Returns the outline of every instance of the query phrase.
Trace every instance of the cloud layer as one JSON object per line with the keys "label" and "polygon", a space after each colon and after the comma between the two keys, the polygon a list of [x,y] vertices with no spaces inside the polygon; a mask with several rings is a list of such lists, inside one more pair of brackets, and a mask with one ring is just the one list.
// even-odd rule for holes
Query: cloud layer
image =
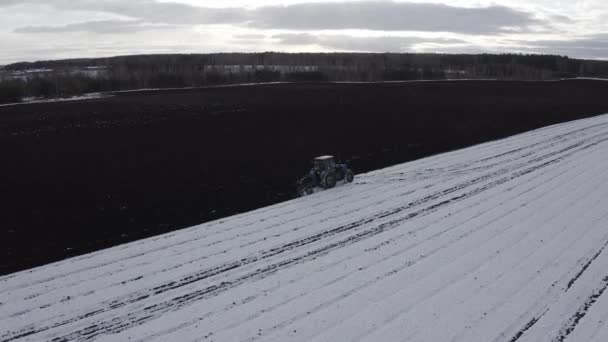
{"label": "cloud layer", "polygon": [[442,38],[432,39],[416,37],[392,37],[388,36],[378,37],[354,37],[346,35],[315,35],[304,33],[300,34],[281,34],[273,36],[274,39],[278,39],[279,44],[288,45],[317,45],[329,50],[352,51],[377,52],[402,52],[410,50],[417,44],[422,43],[453,44],[458,43],[465,43],[464,41],[456,39],[448,39]]}
{"label": "cloud layer", "polygon": [[538,23],[531,14],[499,6],[472,8],[462,8],[449,6],[441,4],[405,3],[378,1],[347,3],[312,3],[287,6],[263,7],[253,12],[250,25],[256,27],[302,30],[353,29],[363,29],[383,31],[418,31],[470,33],[483,34],[499,32],[511,27],[525,28]]}
{"label": "cloud layer", "polygon": [[542,40],[531,42],[526,42],[523,44],[531,45],[525,49],[537,53],[549,53],[573,56],[592,56],[596,58],[608,59],[608,33],[567,40]]}
{"label": "cloud layer", "polygon": [[[608,16],[608,10],[601,0],[573,0],[566,5],[559,5],[547,0],[503,0],[500,6],[489,0],[395,0],[261,0],[249,2],[253,7],[242,6],[247,1],[226,2],[226,7],[217,7],[221,2],[214,0],[215,8],[206,0],[1,0],[0,5],[0,40],[7,49],[0,57],[6,60],[19,60],[19,51],[23,52],[21,58],[30,58],[24,51],[33,51],[32,46],[48,51],[55,49],[64,57],[66,51],[80,48],[80,53],[73,53],[74,57],[91,56],[91,52],[108,55],[112,45],[121,46],[120,53],[148,51],[199,52],[239,51],[295,51],[446,52],[536,52],[566,54],[576,57],[607,58]],[[187,46],[189,51],[171,50],[173,46]],[[39,59],[54,58],[54,54],[48,53]]]}
{"label": "cloud layer", "polygon": [[18,28],[13,31],[16,33],[43,34],[48,34],[72,32],[88,32],[100,34],[133,33],[147,30],[170,29],[175,26],[169,25],[156,25],[144,23],[138,21],[116,20],[101,20],[99,21],[91,21],[60,26],[27,26]]}
{"label": "cloud layer", "polygon": [[[233,8],[207,8],[175,3],[164,3],[148,0],[138,0],[126,2],[108,1],[80,1],[75,5],[70,2],[59,0],[45,2],[59,9],[75,9],[105,12],[129,17],[143,22],[188,25],[235,24],[264,29],[317,30],[359,29],[383,31],[413,31],[448,32],[482,34],[495,33],[515,28],[522,29],[541,23],[532,14],[500,6],[494,6],[474,8],[453,7],[442,4],[406,3],[383,1],[367,1],[336,3],[307,3],[284,6],[268,6],[255,9]],[[57,31],[64,32],[72,30],[80,31],[89,27],[93,32],[114,31],[113,27],[120,26],[114,21],[98,22],[65,25],[57,28],[45,26],[34,27],[30,26],[26,29],[18,28],[15,32],[28,33],[46,31]],[[107,31],[102,28],[103,24],[108,25]]]}

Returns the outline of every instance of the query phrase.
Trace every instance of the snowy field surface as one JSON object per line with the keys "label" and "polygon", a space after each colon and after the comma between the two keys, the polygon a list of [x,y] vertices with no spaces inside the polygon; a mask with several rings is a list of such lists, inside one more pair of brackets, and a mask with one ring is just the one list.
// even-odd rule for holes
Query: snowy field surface
{"label": "snowy field surface", "polygon": [[0,278],[0,341],[464,341],[608,341],[608,115],[553,126],[361,175],[353,183],[266,208],[93,253]]}

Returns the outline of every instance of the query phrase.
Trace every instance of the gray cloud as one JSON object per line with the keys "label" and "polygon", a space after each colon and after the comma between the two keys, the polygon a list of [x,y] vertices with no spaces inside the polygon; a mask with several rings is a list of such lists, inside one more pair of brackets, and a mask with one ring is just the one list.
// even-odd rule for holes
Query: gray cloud
{"label": "gray cloud", "polygon": [[567,55],[571,57],[584,58],[595,58],[608,59],[608,33],[603,33],[569,40],[544,40],[532,42],[523,42],[521,43],[529,46],[524,49],[534,52],[543,53],[550,53],[563,55]]}
{"label": "gray cloud", "polygon": [[283,6],[268,6],[255,9],[235,8],[208,8],[170,2],[160,2],[153,0],[133,0],[129,1],[107,0],[76,0],[25,0],[18,3],[33,3],[49,5],[62,10],[84,10],[116,14],[151,23],[180,24],[196,25],[201,24],[239,24],[257,28],[303,30],[344,29],[362,29],[388,31],[412,31],[451,32],[475,34],[488,34],[500,32],[515,28],[522,30],[541,23],[532,14],[502,6],[496,6],[473,8],[456,7],[440,4],[408,3],[376,0],[334,3],[306,3]]}
{"label": "gray cloud", "polygon": [[563,23],[571,23],[573,22],[572,18],[569,17],[565,15],[551,15],[550,18],[553,21]]}
{"label": "gray cloud", "polygon": [[323,35],[301,34],[279,34],[272,37],[279,40],[279,44],[288,45],[317,45],[325,48],[338,50],[349,51],[378,52],[400,52],[410,50],[415,44],[424,43],[442,43],[446,44],[463,43],[463,40],[451,39],[431,39],[415,37],[356,37],[345,35]]}
{"label": "gray cloud", "polygon": [[289,45],[305,45],[320,44],[322,39],[318,35],[314,35],[306,33],[301,33],[299,34],[278,34],[271,37],[275,39],[278,39],[280,44]]}
{"label": "gray cloud", "polygon": [[143,23],[136,21],[112,20],[107,20],[103,21],[94,21],[57,26],[30,26],[19,28],[13,31],[16,33],[35,33],[39,34],[52,33],[83,32],[88,32],[102,34],[131,33],[152,30],[172,28],[175,26],[167,25],[152,25]]}
{"label": "gray cloud", "polygon": [[[2,0],[4,1],[0,2],[0,8],[3,7],[7,7],[15,5],[25,3],[23,2],[19,0]],[[27,3],[29,2],[27,1],[24,2]]]}
{"label": "gray cloud", "polygon": [[101,57],[110,57],[120,55],[147,54],[169,54],[178,51],[185,53],[201,53],[200,44],[176,44],[172,45],[162,44],[153,44],[142,46],[135,44],[131,41],[113,41],[84,48],[79,44],[63,44],[52,47],[38,47],[34,46],[27,48],[20,49],[18,57],[14,55],[14,51],[6,49],[0,49],[0,64],[7,64],[22,61],[31,61],[86,57],[90,58]]}
{"label": "gray cloud", "polygon": [[546,47],[563,48],[570,48],[574,49],[578,48],[587,49],[608,49],[608,33],[604,33],[570,40],[543,40],[535,42],[534,41],[534,45],[538,45]]}
{"label": "gray cloud", "polygon": [[402,3],[383,1],[366,1],[362,2],[328,3],[307,3],[288,6],[262,7],[255,12],[255,17],[249,25],[256,27],[307,30],[330,29],[363,29],[389,31],[438,31],[465,33],[483,34],[500,32],[508,28],[516,27],[523,28],[539,23],[531,14],[500,6],[473,8],[454,7],[440,4]]}
{"label": "gray cloud", "polygon": [[11,0],[9,1],[0,3],[0,7],[5,7],[17,4],[24,5],[29,4],[50,6],[58,10],[69,11],[79,10],[80,11],[101,12],[124,16],[148,22],[156,23],[177,24],[205,24],[242,22],[246,20],[247,11],[242,8],[207,8],[172,2],[161,2],[154,0],[131,0],[127,1],[119,0],[31,0],[15,1]]}
{"label": "gray cloud", "polygon": [[230,41],[231,43],[240,45],[242,47],[253,47],[261,43],[266,43],[268,37],[264,34],[257,34],[253,33],[251,34],[239,34],[233,35]]}
{"label": "gray cloud", "polygon": [[233,35],[233,38],[238,39],[245,39],[256,40],[265,39],[267,36],[264,34],[250,33],[252,34],[241,34]]}
{"label": "gray cloud", "polygon": [[[370,0],[324,3],[320,0],[306,0],[313,2],[282,6],[265,6],[252,9],[244,8],[210,8],[157,0],[0,0],[0,9],[8,8],[4,13],[28,14],[23,18],[36,18],[35,13],[56,13],[58,17],[50,21],[30,19],[14,32],[24,34],[19,37],[8,32],[19,25],[19,20],[12,20],[0,34],[5,36],[5,45],[14,45],[0,52],[0,59],[6,60],[35,54],[28,47],[57,45],[57,55],[43,51],[39,53],[49,56],[68,57],[63,43],[81,47],[68,54],[73,57],[77,50],[84,54],[111,55],[111,51],[123,53],[170,51],[196,51],[255,50],[275,46],[279,49],[288,46],[303,50],[313,45],[331,50],[385,52],[411,51],[414,46],[434,52],[509,52],[562,54],[573,57],[608,59],[608,33],[584,36],[574,39],[562,39],[560,34],[577,34],[574,24],[582,23],[580,13],[544,13],[539,11],[538,15],[504,6],[491,6],[470,8],[444,5],[447,0],[439,0],[434,4]],[[86,32],[97,34],[123,34],[128,44],[119,48],[115,44],[103,45],[104,39],[84,44],[70,41],[59,33]],[[231,39],[201,40],[200,30],[190,30],[193,25],[225,24],[240,27]],[[463,40],[449,39],[432,39],[416,37],[394,37],[398,31],[454,32],[462,34]],[[363,29],[380,32],[387,31],[382,37],[356,37],[343,34],[325,34],[314,31],[329,30]],[[163,35],[164,41],[156,32],[139,32],[173,28],[183,41],[190,41],[191,45],[174,49],[171,35]],[[545,37],[557,37],[553,40],[531,41],[534,35],[520,35],[531,33],[543,33]],[[276,29],[291,32],[306,32],[271,36],[267,29]],[[487,35],[482,41],[491,42],[485,45],[471,35]],[[209,27],[206,34],[213,36],[214,28]],[[600,24],[594,31],[605,31]],[[427,46],[415,45],[422,43],[435,43]],[[136,42],[130,34],[138,34]],[[48,26],[51,22],[61,26]]]}
{"label": "gray cloud", "polygon": [[435,48],[436,52],[451,53],[507,53],[511,52],[535,54],[548,54],[569,56],[573,58],[592,59],[608,59],[608,33],[580,37],[578,38],[558,40],[540,40],[536,41],[510,40],[505,41],[501,44],[489,48],[485,46],[469,43],[450,45],[440,45]]}

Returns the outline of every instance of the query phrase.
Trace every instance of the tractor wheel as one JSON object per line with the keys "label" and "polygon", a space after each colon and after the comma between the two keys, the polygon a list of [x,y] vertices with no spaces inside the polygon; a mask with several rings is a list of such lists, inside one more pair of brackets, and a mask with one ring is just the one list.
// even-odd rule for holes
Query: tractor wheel
{"label": "tractor wheel", "polygon": [[324,180],[325,189],[326,188],[333,188],[336,184],[336,176],[334,172],[329,172],[325,175]]}
{"label": "tractor wheel", "polygon": [[354,178],[354,174],[351,170],[347,170],[346,175],[345,173],[345,178],[346,182],[350,183],[353,182]]}

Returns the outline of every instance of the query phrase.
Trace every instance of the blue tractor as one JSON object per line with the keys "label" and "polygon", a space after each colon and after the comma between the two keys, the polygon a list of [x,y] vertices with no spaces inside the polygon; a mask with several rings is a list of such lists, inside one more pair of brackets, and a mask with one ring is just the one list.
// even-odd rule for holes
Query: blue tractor
{"label": "blue tractor", "polygon": [[312,162],[313,166],[307,175],[300,179],[297,184],[297,189],[298,195],[303,196],[313,193],[317,189],[327,189],[335,187],[338,182],[351,183],[354,179],[354,174],[351,169],[350,170],[346,164],[338,164],[332,155],[316,157]]}

